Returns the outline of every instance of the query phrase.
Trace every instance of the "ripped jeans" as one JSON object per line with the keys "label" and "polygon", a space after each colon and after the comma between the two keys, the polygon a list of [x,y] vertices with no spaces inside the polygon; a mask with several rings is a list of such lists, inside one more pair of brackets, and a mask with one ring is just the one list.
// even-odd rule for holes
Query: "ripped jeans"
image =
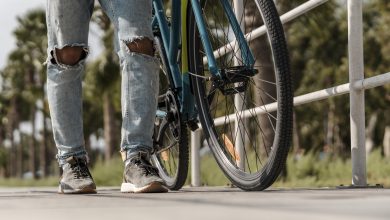
{"label": "ripped jeans", "polygon": [[[85,67],[85,58],[88,53],[88,39],[89,25],[94,5],[94,0],[47,0],[46,16],[48,31],[47,87],[47,91],[54,138],[58,152],[57,157],[60,165],[64,165],[66,158],[72,156],[86,156],[83,131],[82,106],[82,78]],[[128,157],[140,151],[150,152],[152,148],[153,125],[156,111],[158,87],[158,76],[159,66],[157,58],[144,54],[130,51],[127,44],[136,40],[147,38],[153,41],[153,36],[151,24],[152,10],[152,0],[99,0],[104,11],[109,17],[115,28],[116,49],[120,60],[122,82],[121,89],[122,122],[121,135],[121,151],[126,151]],[[83,47],[83,55],[77,63],[73,65],[62,64],[57,57],[56,51],[65,47]]]}

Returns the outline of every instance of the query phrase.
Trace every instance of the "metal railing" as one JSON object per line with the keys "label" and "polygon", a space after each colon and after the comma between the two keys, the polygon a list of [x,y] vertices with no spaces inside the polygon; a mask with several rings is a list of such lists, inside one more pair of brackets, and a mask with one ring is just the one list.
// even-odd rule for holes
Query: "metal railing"
{"label": "metal railing", "polygon": [[[368,78],[364,78],[363,43],[363,25],[362,10],[363,0],[348,0],[348,42],[349,64],[349,83],[325,89],[294,97],[294,106],[305,104],[335,96],[350,93],[350,123],[352,171],[352,186],[363,187],[367,186],[366,165],[365,134],[365,109],[364,90],[384,85],[390,82],[390,72],[372,77]],[[199,154],[202,128],[191,133],[191,182],[192,186],[201,186],[200,175],[200,156]],[[286,23],[328,1],[329,0],[310,0],[281,16],[282,23]],[[264,108],[268,111],[274,111],[277,107],[276,103],[272,103],[245,111],[254,111],[258,114],[264,113]],[[252,38],[261,36],[267,32],[264,26],[263,26],[252,31]],[[215,52],[221,54],[229,52],[222,47]],[[218,125],[219,118],[214,120]]]}

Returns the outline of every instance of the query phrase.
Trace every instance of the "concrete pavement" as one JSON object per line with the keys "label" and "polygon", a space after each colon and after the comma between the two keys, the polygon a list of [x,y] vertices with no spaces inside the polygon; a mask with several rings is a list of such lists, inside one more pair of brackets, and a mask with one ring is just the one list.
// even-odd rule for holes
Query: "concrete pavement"
{"label": "concrete pavement", "polygon": [[231,219],[262,219],[267,220],[272,219],[295,220],[309,219],[314,220],[330,219],[335,220],[390,219],[390,189],[271,189],[261,192],[244,192],[238,189],[222,187],[199,187],[195,188],[185,187],[182,191],[163,194],[121,194],[118,188],[100,188],[97,195],[58,195],[55,188],[0,188],[0,219],[22,219],[26,220],[35,219],[43,220],[48,219],[56,220],[65,219],[183,219],[189,220],[202,219],[226,220]]}

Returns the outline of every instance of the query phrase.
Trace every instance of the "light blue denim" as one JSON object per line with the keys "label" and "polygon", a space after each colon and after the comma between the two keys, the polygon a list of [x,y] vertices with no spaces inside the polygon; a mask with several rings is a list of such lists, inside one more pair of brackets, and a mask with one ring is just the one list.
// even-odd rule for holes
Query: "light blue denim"
{"label": "light blue denim", "polygon": [[[86,55],[88,52],[88,40],[89,24],[94,5],[94,0],[48,0],[46,10],[48,33],[47,86],[48,99],[55,143],[58,150],[57,157],[60,165],[65,164],[65,159],[71,156],[86,156],[83,131],[82,106],[82,78],[85,66],[85,57],[74,65],[67,65],[59,63],[55,53],[55,49],[61,49],[67,46],[76,46],[83,47]],[[132,52],[128,48],[126,44],[138,39],[146,38],[153,39],[151,23],[152,11],[152,0],[99,0],[103,9],[113,23],[115,28],[116,48],[120,61],[122,81],[121,86],[121,102],[122,108],[121,151],[127,151],[128,157],[140,151],[150,152],[152,148],[152,141],[153,127],[157,104],[158,82],[158,76],[159,66],[157,58],[148,55]]]}

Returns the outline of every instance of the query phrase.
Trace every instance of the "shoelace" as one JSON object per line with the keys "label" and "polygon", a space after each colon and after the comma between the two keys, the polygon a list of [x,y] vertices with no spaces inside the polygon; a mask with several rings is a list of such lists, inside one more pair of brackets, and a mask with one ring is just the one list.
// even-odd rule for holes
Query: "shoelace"
{"label": "shoelace", "polygon": [[142,170],[143,174],[147,176],[150,175],[158,175],[158,169],[152,166],[149,161],[144,158],[145,157],[139,156],[132,160],[132,164],[133,163]]}
{"label": "shoelace", "polygon": [[71,168],[73,172],[74,177],[77,179],[86,178],[90,178],[91,175],[90,174],[86,164],[82,162],[78,161],[75,161],[77,162],[73,165],[71,165]]}

